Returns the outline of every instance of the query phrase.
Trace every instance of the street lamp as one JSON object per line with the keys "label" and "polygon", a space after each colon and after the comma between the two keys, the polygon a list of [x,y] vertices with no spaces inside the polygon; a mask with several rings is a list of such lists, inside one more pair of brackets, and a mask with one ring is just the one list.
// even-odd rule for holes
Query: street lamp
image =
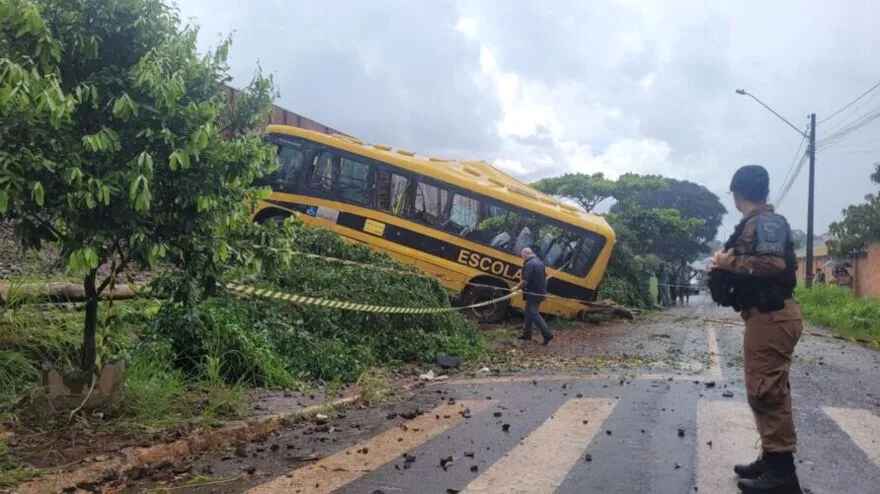
{"label": "street lamp", "polygon": [[803,132],[786,119],[756,97],[743,89],[737,89],[735,92],[740,95],[748,96],[757,102],[793,129],[804,138],[809,140],[810,143],[808,149],[810,165],[809,170],[808,201],[807,223],[806,258],[807,270],[805,274],[805,283],[808,288],[812,285],[814,267],[813,262],[813,227],[814,205],[815,148],[816,124],[816,117],[815,113],[810,115],[810,131],[809,135]]}

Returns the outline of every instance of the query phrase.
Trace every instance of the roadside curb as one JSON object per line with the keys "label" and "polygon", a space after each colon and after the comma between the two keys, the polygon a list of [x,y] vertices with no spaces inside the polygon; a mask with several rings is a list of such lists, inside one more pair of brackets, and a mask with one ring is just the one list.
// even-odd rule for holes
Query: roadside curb
{"label": "roadside curb", "polygon": [[316,414],[328,407],[332,407],[354,403],[362,396],[358,393],[334,401],[237,423],[219,429],[195,433],[186,438],[173,442],[138,448],[128,451],[122,451],[113,458],[89,464],[73,470],[52,473],[33,480],[22,483],[15,492],[23,494],[40,494],[48,492],[59,492],[82,487],[99,485],[119,479],[140,469],[146,469],[159,463],[176,461],[240,441],[253,441],[266,436],[283,426],[287,422]]}

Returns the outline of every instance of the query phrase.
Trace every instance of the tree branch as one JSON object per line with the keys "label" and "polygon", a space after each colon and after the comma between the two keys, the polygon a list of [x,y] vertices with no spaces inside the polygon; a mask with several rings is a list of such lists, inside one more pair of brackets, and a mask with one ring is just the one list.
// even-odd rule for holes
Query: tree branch
{"label": "tree branch", "polygon": [[115,260],[112,262],[110,274],[102,282],[96,291],[99,295],[112,283],[113,283],[120,272],[127,268],[129,258],[125,258],[118,240],[114,241],[113,249],[118,253],[120,263],[117,265]]}

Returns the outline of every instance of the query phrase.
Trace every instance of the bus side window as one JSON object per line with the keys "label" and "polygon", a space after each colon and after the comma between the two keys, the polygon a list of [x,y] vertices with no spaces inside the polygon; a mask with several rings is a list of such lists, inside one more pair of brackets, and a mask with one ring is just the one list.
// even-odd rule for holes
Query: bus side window
{"label": "bus side window", "polygon": [[448,208],[449,198],[450,194],[445,189],[441,189],[432,185],[423,182],[418,184],[413,211],[413,219],[432,226],[441,227],[445,222],[444,214]]}
{"label": "bus side window", "polygon": [[308,186],[313,189],[331,193],[333,188],[335,174],[333,169],[339,167],[334,166],[334,161],[337,161],[333,155],[327,152],[323,152],[315,155],[307,182]]}
{"label": "bus side window", "polygon": [[338,194],[344,199],[362,204],[368,204],[370,197],[369,178],[371,167],[369,164],[354,160],[346,157],[342,157],[339,170],[337,186]]}
{"label": "bus side window", "polygon": [[259,181],[263,184],[267,184],[275,190],[291,191],[295,189],[298,183],[300,175],[304,166],[304,162],[305,156],[303,151],[296,145],[284,143],[278,145],[277,155],[278,169],[272,174]]}
{"label": "bus side window", "polygon": [[376,174],[376,184],[374,190],[374,208],[400,216],[404,216],[407,197],[407,191],[409,188],[410,181],[408,177],[382,169],[379,169]]}

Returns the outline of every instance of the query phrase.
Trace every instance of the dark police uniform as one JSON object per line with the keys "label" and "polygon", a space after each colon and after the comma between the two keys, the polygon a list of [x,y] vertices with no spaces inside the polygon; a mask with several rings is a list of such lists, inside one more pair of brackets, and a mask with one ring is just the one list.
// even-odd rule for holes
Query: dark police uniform
{"label": "dark police uniform", "polygon": [[797,261],[795,256],[790,227],[784,217],[775,213],[771,205],[760,207],[745,216],[725,246],[725,250],[732,249],[734,255],[716,268],[725,271],[726,280],[722,282],[729,291],[719,297],[719,278],[717,272],[713,277],[713,298],[719,301],[726,295],[731,298],[722,305],[729,305],[740,312],[745,322],[744,349],[744,362],[748,402],[754,414],[764,451],[772,453],[792,453],[796,451],[797,438],[793,419],[789,375],[793,352],[803,332],[803,322],[799,307],[792,297],[796,282]]}

